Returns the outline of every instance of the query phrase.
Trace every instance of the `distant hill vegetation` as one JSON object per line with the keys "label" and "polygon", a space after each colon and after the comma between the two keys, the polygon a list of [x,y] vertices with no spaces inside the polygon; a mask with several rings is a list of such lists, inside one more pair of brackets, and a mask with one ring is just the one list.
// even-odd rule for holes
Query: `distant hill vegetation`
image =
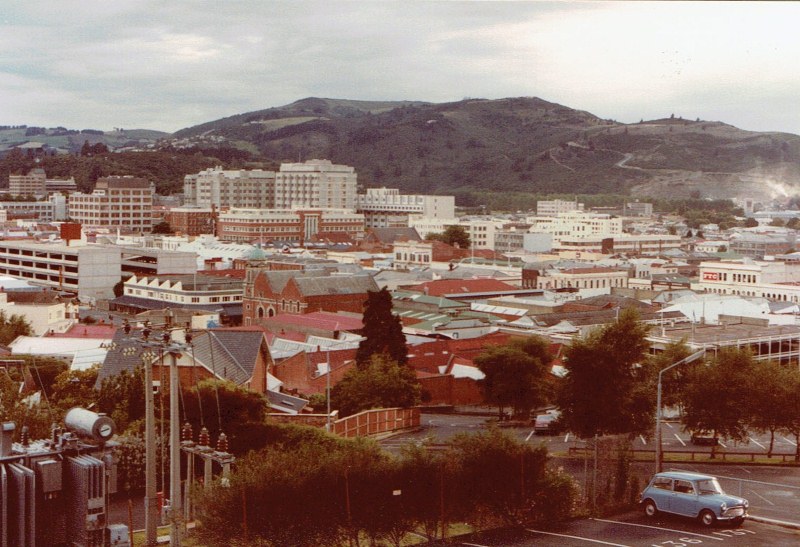
{"label": "distant hill vegetation", "polygon": [[[184,175],[212,166],[276,169],[280,162],[322,158],[356,167],[361,186],[390,186],[409,192],[456,194],[459,203],[484,203],[486,195],[553,194],[622,194],[660,198],[713,198],[750,197],[759,199],[800,194],[800,136],[786,133],[745,131],[718,121],[684,120],[678,115],[626,125],[538,98],[474,99],[438,104],[413,101],[367,101],[308,98],[280,107],[240,114],[181,130],[172,135],[146,130],[117,129],[112,131],[0,126],[0,186],[10,173],[23,171],[33,166],[33,159],[11,152],[15,146],[32,141],[49,145],[50,155],[39,160],[50,176],[75,176],[82,188],[89,190],[100,175],[127,174],[151,178],[161,193],[180,191]],[[116,152],[90,157],[78,156],[87,140],[90,146],[101,144]]]}
{"label": "distant hill vegetation", "polygon": [[764,197],[777,193],[789,192],[800,179],[800,136],[783,133],[760,133],[741,130],[721,122],[686,120],[674,116],[632,124],[622,124],[537,98],[473,99],[441,104],[417,102],[376,102],[309,98],[284,106],[233,116],[176,132],[172,138],[186,141],[214,139],[275,162],[322,157],[357,168],[360,182],[367,186],[386,185],[413,192],[514,191],[545,193],[625,193],[663,197],[693,197],[726,198],[741,195]]}

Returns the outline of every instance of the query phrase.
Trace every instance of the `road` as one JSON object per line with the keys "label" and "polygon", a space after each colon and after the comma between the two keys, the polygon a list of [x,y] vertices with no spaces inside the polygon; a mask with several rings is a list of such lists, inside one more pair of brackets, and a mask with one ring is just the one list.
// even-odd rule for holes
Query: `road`
{"label": "road", "polygon": [[608,545],[622,547],[691,547],[701,545],[713,545],[719,547],[782,546],[800,543],[800,532],[785,529],[754,522],[746,522],[741,528],[712,527],[708,530],[693,520],[667,516],[649,520],[635,513],[629,513],[618,518],[577,520],[563,526],[550,529],[530,528],[516,534],[498,533],[478,534],[455,541],[453,545],[476,547],[509,547],[574,546]]}

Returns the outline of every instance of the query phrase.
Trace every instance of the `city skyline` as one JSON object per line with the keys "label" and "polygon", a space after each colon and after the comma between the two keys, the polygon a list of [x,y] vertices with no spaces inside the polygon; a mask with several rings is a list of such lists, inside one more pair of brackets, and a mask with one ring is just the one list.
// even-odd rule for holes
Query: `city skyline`
{"label": "city skyline", "polygon": [[790,63],[800,52],[800,42],[790,28],[800,11],[797,3],[467,2],[234,2],[220,6],[210,2],[88,2],[78,5],[41,1],[7,3],[0,19],[0,124],[61,125],[78,129],[144,128],[171,131],[243,112],[284,105],[309,96],[344,99],[449,102],[467,97],[498,98],[530,95],[626,123],[672,115],[722,121],[747,130],[800,132],[800,114],[792,107],[800,87]]}

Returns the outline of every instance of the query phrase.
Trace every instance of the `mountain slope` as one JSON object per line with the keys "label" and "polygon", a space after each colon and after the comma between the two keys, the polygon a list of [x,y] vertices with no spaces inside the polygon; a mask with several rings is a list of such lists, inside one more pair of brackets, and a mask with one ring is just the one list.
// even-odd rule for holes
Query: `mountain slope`
{"label": "mountain slope", "polygon": [[441,104],[414,102],[375,102],[309,98],[284,106],[233,116],[177,132],[172,139],[192,143],[215,142],[250,150],[269,160],[288,161],[317,157],[355,166],[364,186],[387,185],[408,191],[453,192],[462,189],[572,193],[630,192],[636,195],[726,197],[741,195],[760,197],[785,190],[800,179],[800,137],[791,134],[747,132],[719,122],[692,121],[670,118],[631,124],[621,124],[537,98],[473,99]]}

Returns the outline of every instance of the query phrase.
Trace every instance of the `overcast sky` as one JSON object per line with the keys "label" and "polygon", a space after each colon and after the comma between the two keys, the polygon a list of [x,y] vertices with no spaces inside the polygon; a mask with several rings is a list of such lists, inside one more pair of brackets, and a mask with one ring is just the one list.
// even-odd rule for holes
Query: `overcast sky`
{"label": "overcast sky", "polygon": [[231,115],[286,104],[305,97],[444,102],[470,97],[494,98],[534,96],[626,123],[671,115],[724,121],[745,129],[786,131],[800,134],[800,76],[800,3],[634,2],[553,2],[293,1],[78,0],[3,0],[0,9],[0,125],[21,124],[110,130],[114,127],[174,130]]}

